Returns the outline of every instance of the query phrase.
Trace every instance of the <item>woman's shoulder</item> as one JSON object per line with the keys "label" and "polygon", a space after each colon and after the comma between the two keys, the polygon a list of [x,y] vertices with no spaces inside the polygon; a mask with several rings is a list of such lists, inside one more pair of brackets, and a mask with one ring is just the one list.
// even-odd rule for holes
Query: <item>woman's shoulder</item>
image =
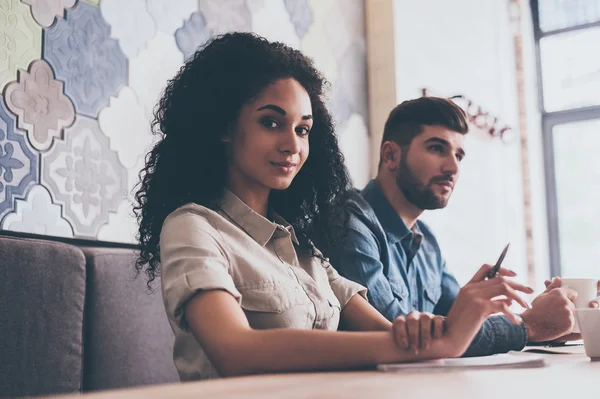
{"label": "woman's shoulder", "polygon": [[163,231],[172,229],[181,230],[186,230],[190,228],[199,229],[208,232],[215,232],[215,220],[222,217],[215,211],[207,207],[194,203],[188,203],[179,207],[170,213],[165,219],[163,223]]}
{"label": "woman's shoulder", "polygon": [[215,211],[207,207],[193,202],[189,202],[177,208],[168,215],[166,219],[173,218],[178,216],[187,214],[191,215],[195,215],[207,218],[207,217],[211,217],[212,214],[217,214]]}

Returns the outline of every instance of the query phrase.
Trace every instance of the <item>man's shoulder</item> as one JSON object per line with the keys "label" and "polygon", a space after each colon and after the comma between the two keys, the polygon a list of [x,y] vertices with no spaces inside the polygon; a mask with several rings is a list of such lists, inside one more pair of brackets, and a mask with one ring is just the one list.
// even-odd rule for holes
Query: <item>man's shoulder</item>
{"label": "man's shoulder", "polygon": [[348,209],[359,216],[367,212],[372,209],[366,200],[362,196],[360,190],[356,189],[351,189],[347,201]]}
{"label": "man's shoulder", "polygon": [[[360,259],[352,255],[358,253],[367,254],[379,259],[379,252],[386,247],[386,236],[373,210],[367,201],[363,198],[358,190],[352,190],[346,203],[346,210],[348,215],[347,230],[345,234],[343,234],[342,245],[336,246],[330,254],[333,264],[339,266],[343,262],[345,268],[352,267],[350,266]],[[338,258],[343,257],[343,260]]]}
{"label": "man's shoulder", "polygon": [[360,191],[355,189],[351,191],[347,203],[347,207],[349,214],[349,228],[362,233],[369,231],[374,234],[378,233],[383,231],[375,213],[370,204],[364,199],[360,193]]}

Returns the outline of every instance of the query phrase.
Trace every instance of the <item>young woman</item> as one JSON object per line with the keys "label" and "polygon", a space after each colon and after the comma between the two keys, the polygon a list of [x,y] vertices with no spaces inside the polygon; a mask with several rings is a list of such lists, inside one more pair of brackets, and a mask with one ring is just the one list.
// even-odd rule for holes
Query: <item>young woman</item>
{"label": "young woman", "polygon": [[[137,198],[141,252],[137,267],[146,271],[150,285],[160,272],[164,303],[175,336],[174,359],[182,380],[283,371],[353,368],[381,363],[462,355],[487,315],[501,311],[513,316],[506,307],[513,299],[523,303],[515,292],[526,288],[502,278],[485,280],[486,265],[461,292],[443,327],[441,318],[415,313],[390,323],[365,301],[365,288],[339,276],[325,257],[330,246],[335,244],[345,228],[344,204],[350,184],[323,95],[325,81],[305,55],[280,43],[273,43],[250,33],[233,33],[215,38],[197,52],[168,84],[156,110],[153,127],[162,138],[148,156]],[[322,254],[313,243],[320,243]],[[503,294],[505,299],[491,300]]]}

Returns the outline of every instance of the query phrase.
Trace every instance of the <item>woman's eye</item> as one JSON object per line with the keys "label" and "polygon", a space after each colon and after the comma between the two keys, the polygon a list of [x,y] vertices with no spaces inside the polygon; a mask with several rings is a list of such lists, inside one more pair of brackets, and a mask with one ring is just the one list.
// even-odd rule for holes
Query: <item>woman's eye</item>
{"label": "woman's eye", "polygon": [[304,127],[300,127],[296,128],[296,131],[298,135],[304,136],[308,135],[310,131],[309,128],[302,126]]}
{"label": "woman's eye", "polygon": [[269,129],[274,129],[278,127],[278,122],[272,119],[263,119],[261,122],[263,126]]}

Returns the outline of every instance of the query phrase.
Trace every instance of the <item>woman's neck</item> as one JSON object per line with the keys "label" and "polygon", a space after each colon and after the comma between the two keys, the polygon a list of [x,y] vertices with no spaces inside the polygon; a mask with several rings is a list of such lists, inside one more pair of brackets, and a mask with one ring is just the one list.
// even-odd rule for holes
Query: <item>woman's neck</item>
{"label": "woman's neck", "polygon": [[262,187],[259,188],[253,185],[242,184],[229,181],[226,187],[249,207],[263,217],[267,218],[268,212],[268,204],[270,192],[270,188]]}

